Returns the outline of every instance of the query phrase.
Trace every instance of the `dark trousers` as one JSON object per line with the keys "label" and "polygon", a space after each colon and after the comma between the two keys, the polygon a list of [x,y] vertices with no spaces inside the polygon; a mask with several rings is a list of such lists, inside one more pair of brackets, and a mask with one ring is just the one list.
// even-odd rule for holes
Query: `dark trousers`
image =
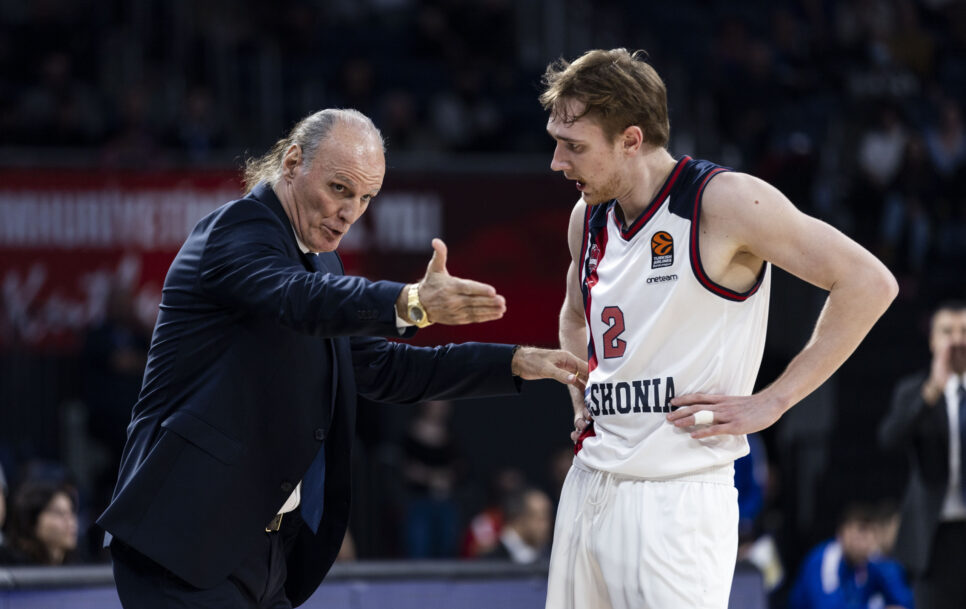
{"label": "dark trousers", "polygon": [[928,570],[915,582],[914,589],[916,609],[966,609],[966,521],[942,523],[938,528],[935,536]]}
{"label": "dark trousers", "polygon": [[199,589],[182,580],[166,569],[118,539],[112,541],[110,548],[113,559],[113,569],[118,595],[124,609],[212,608],[217,609],[291,609],[292,606],[284,592],[286,569],[283,532],[265,533],[257,550],[251,554],[222,582],[213,588]]}

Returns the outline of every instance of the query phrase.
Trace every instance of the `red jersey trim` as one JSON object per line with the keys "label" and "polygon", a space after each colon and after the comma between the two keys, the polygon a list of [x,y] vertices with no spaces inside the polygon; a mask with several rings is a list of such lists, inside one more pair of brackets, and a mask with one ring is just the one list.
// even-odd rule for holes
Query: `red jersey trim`
{"label": "red jersey trim", "polygon": [[[585,314],[587,325],[589,338],[588,353],[589,353],[588,362],[589,371],[593,371],[597,367],[598,363],[593,334],[591,315],[592,289],[596,284],[598,280],[598,274],[597,270],[605,254],[608,237],[608,231],[606,225],[595,235],[594,244],[598,249],[598,255],[597,262],[592,269],[590,269],[585,281],[586,290],[585,307]],[[594,253],[592,247],[590,254]]]}
{"label": "red jersey trim", "polygon": [[717,168],[707,174],[698,189],[695,198],[690,231],[690,242],[691,264],[694,275],[703,286],[713,293],[728,300],[741,302],[746,300],[757,292],[763,281],[767,267],[767,260],[763,265],[755,284],[746,292],[737,292],[713,282],[708,276],[704,269],[700,259],[699,238],[700,207],[704,190],[708,182],[715,176],[728,170],[724,168]]}
{"label": "red jersey trim", "polygon": [[675,167],[665,181],[658,193],[632,225],[626,231],[616,220],[616,213],[615,216],[615,222],[618,226],[621,237],[627,241],[631,240],[643,227],[657,211],[670,192],[678,178],[682,170],[691,159],[689,156],[684,156],[677,163]]}

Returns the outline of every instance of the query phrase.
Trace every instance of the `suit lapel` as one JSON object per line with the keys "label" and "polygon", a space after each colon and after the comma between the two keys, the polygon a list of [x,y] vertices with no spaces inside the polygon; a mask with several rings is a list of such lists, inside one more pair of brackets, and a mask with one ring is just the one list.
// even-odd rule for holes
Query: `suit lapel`
{"label": "suit lapel", "polygon": [[[334,408],[337,397],[339,367],[339,348],[340,339],[337,338],[327,339],[331,352],[332,367],[331,374],[331,396],[330,407]],[[318,261],[319,271],[336,275],[343,275],[342,270],[335,253],[322,253],[317,256]]]}

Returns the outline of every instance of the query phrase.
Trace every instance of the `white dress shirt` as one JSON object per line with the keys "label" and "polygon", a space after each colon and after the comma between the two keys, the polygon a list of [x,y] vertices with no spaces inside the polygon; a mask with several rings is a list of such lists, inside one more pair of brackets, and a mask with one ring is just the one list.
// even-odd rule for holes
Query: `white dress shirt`
{"label": "white dress shirt", "polygon": [[949,423],[949,476],[947,492],[941,514],[942,521],[954,521],[966,519],[966,502],[964,502],[960,468],[960,454],[964,447],[960,445],[959,426],[959,404],[958,389],[966,380],[966,374],[951,376],[944,387],[944,393]]}

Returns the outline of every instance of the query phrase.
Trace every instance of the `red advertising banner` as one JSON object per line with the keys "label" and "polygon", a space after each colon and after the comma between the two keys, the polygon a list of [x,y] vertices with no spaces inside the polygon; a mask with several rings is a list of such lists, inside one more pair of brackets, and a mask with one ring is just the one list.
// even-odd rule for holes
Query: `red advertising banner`
{"label": "red advertising banner", "polygon": [[[0,348],[17,347],[48,351],[74,351],[83,329],[102,318],[112,288],[120,286],[132,294],[138,317],[148,326],[153,325],[167,268],[192,226],[207,213],[242,193],[238,177],[234,172],[177,172],[121,173],[41,170],[33,171],[0,171]],[[553,345],[569,256],[566,241],[567,218],[576,195],[565,181],[554,175],[441,175],[394,173],[390,170],[382,192],[339,247],[349,273],[408,282],[419,280],[431,253],[430,239],[439,235],[449,244],[449,272],[493,284],[508,300],[508,314],[500,321],[460,328],[432,327],[419,333],[418,343],[478,340]]]}

